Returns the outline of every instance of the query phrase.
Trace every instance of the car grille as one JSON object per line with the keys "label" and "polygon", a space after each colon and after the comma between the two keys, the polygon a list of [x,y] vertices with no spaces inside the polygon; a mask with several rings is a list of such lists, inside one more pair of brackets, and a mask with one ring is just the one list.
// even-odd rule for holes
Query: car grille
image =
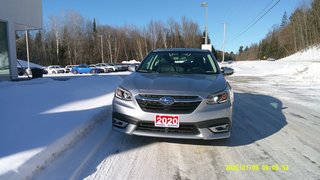
{"label": "car grille", "polygon": [[[157,95],[138,95],[136,99],[141,109],[146,112],[158,113],[177,114],[185,114],[192,113],[198,106],[201,103],[202,99],[197,96],[177,96]],[[176,101],[171,105],[165,105],[160,102],[160,98],[162,98],[163,97],[170,97],[174,99]]]}
{"label": "car grille", "polygon": [[156,127],[153,122],[140,122],[137,124],[136,131],[144,131],[153,132],[168,133],[185,134],[190,134],[194,135],[199,134],[199,132],[197,128],[193,125],[186,125],[180,124],[180,127],[178,128],[170,128],[160,127]]}
{"label": "car grille", "polygon": [[159,99],[165,96],[169,96],[175,99],[196,99],[199,97],[197,96],[179,96],[165,95],[156,95],[144,94],[142,95],[140,94],[141,97],[150,98],[159,98]]}

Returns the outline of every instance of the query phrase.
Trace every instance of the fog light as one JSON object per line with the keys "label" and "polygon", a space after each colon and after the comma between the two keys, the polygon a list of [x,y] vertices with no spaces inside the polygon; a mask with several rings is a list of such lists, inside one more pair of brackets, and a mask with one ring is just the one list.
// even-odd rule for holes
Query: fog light
{"label": "fog light", "polygon": [[209,128],[212,132],[216,133],[225,132],[229,131],[228,124],[224,124],[222,125],[221,125],[210,127]]}
{"label": "fog light", "polygon": [[127,126],[128,124],[128,123],[117,119],[113,119],[113,125],[118,127],[123,128]]}

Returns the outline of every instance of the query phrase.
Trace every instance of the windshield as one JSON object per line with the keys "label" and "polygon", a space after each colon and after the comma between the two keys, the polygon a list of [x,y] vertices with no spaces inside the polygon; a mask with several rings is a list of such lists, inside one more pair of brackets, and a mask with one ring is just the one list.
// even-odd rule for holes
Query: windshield
{"label": "windshield", "polygon": [[149,54],[146,58],[142,63],[137,72],[142,72],[147,73],[145,72],[167,73],[172,73],[195,74],[214,74],[218,73],[218,69],[214,59],[213,58],[210,53],[204,52],[154,52]]}

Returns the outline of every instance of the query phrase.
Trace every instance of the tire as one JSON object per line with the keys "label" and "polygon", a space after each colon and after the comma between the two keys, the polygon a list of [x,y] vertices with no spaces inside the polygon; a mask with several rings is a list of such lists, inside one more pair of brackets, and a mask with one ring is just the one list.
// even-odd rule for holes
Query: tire
{"label": "tire", "polygon": [[43,77],[43,70],[38,68],[35,68],[31,69],[32,74],[32,78],[39,78]]}
{"label": "tire", "polygon": [[21,76],[26,75],[26,73],[25,69],[21,68],[18,68],[18,75]]}
{"label": "tire", "polygon": [[57,74],[57,72],[56,71],[52,71],[53,74]]}
{"label": "tire", "polygon": [[97,72],[95,70],[91,70],[90,73],[93,74]]}
{"label": "tire", "polygon": [[75,70],[73,70],[72,72],[73,74],[77,74],[79,73]]}

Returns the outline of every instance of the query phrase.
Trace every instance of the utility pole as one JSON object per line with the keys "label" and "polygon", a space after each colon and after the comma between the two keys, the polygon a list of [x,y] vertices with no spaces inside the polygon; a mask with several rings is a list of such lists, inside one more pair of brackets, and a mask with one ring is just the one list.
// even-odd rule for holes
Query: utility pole
{"label": "utility pole", "polygon": [[100,38],[101,42],[100,47],[101,45],[101,55],[102,63],[104,63],[103,50],[103,42],[102,35],[98,35]]}
{"label": "utility pole", "polygon": [[225,58],[225,46],[226,32],[226,23],[224,23],[224,29],[223,42],[223,51],[222,62],[224,62]]}
{"label": "utility pole", "polygon": [[28,30],[25,31],[26,40],[26,44],[27,58],[27,72],[29,75],[31,71],[30,70],[29,54],[29,50],[28,39]]}
{"label": "utility pole", "polygon": [[208,44],[208,3],[207,2],[203,2],[202,4],[201,2],[201,7],[204,7],[206,12],[205,13],[206,22],[205,31],[205,44]]}

